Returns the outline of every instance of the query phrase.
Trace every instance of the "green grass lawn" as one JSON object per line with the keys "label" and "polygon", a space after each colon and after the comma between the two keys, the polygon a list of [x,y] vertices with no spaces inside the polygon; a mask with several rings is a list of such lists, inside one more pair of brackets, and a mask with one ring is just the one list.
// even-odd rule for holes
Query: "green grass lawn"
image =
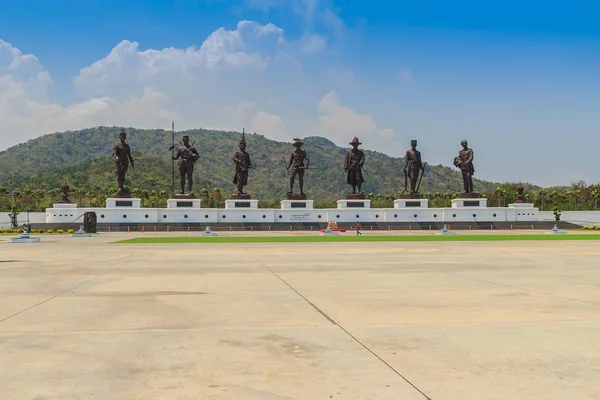
{"label": "green grass lawn", "polygon": [[313,243],[324,242],[436,242],[479,241],[528,241],[551,240],[600,240],[600,235],[590,234],[567,234],[561,235],[531,234],[525,235],[521,234],[483,235],[462,235],[458,234],[445,236],[439,235],[364,236],[248,236],[186,237],[140,237],[114,242],[122,244],[150,244],[173,243],[294,243],[309,242]]}

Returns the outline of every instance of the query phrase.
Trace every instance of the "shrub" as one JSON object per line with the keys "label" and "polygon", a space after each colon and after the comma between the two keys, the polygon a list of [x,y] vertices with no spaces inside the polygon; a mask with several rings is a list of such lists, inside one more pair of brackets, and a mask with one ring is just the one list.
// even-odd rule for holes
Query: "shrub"
{"label": "shrub", "polygon": [[71,234],[75,233],[75,230],[73,229],[68,229],[68,233]]}
{"label": "shrub", "polygon": [[55,232],[54,231],[53,229],[49,229],[48,228],[47,233],[51,234]]}
{"label": "shrub", "polygon": [[596,226],[595,225],[594,229],[600,231],[600,225]]}
{"label": "shrub", "polygon": [[59,229],[55,232],[59,234],[65,233],[64,232],[64,230],[63,229]]}

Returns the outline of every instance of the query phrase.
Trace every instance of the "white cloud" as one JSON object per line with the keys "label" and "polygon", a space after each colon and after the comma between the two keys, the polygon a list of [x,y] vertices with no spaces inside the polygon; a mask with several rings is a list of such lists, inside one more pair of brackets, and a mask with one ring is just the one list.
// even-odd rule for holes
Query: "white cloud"
{"label": "white cloud", "polygon": [[[83,100],[69,105],[63,105],[49,100],[47,88],[54,82],[35,55],[21,53],[18,48],[0,39],[0,149],[46,133],[77,129],[99,125],[120,125],[150,128],[163,127],[175,118],[179,127],[188,128],[212,125],[221,129],[225,121],[216,117],[223,104],[237,104],[240,96],[246,96],[260,86],[260,79],[268,67],[286,47],[283,30],[272,24],[261,25],[250,21],[240,21],[235,30],[217,29],[197,48],[180,49],[174,48],[141,50],[136,42],[122,41],[104,58],[83,69],[73,81],[75,90]],[[247,120],[253,129],[266,134],[281,135],[285,130],[285,124],[279,116],[258,108]]]}
{"label": "white cloud", "polygon": [[308,34],[302,38],[302,51],[305,53],[310,54],[319,52],[325,50],[327,46],[327,38],[321,35],[317,34]]}
{"label": "white cloud", "polygon": [[228,122],[222,129],[235,130],[239,131],[244,127],[249,132],[255,132],[266,136],[273,139],[285,141],[290,140],[291,136],[287,132],[287,127],[281,116],[275,114],[271,114],[261,109],[256,103],[247,101],[248,102],[242,102],[235,106],[227,106],[223,108],[224,118]]}
{"label": "white cloud", "polygon": [[400,148],[400,144],[396,137],[395,131],[389,128],[381,129],[372,117],[368,115],[362,115],[350,108],[341,104],[339,96],[334,90],[325,95],[319,103],[318,108],[321,115],[319,116],[317,132],[333,141],[340,146],[345,146],[356,136],[365,144],[367,148],[382,151],[388,153],[392,150],[396,150]]}

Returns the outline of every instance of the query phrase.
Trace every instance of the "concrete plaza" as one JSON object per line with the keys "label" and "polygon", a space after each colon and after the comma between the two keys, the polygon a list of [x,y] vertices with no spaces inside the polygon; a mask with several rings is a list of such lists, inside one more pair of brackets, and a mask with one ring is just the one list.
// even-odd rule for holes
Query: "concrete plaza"
{"label": "concrete plaza", "polygon": [[105,234],[90,238],[45,235],[39,244],[7,244],[8,237],[0,237],[0,400],[62,400],[66,399],[125,400],[241,399],[246,400],[296,399],[451,400],[600,399],[600,241],[515,242],[180,244],[138,245],[110,243],[133,235]]}

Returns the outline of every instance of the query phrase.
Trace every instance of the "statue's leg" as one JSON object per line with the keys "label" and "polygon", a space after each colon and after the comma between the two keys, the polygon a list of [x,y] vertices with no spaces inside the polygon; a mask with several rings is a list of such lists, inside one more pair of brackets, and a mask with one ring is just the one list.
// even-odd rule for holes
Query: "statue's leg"
{"label": "statue's leg", "polygon": [[184,194],[185,184],[185,171],[182,166],[181,168],[180,166],[180,194]]}
{"label": "statue's leg", "polygon": [[189,165],[187,169],[188,188],[188,192],[191,193],[192,193],[193,181],[193,165]]}
{"label": "statue's leg", "polygon": [[304,195],[303,186],[304,188],[304,172],[303,170],[298,173],[299,177],[299,181],[300,193],[302,195]]}
{"label": "statue's leg", "polygon": [[290,177],[289,186],[289,193],[293,193],[293,189],[295,178],[295,173],[291,173]]}
{"label": "statue's leg", "polygon": [[465,193],[469,193],[469,189],[468,174],[465,172],[462,173],[463,179],[463,183],[464,191]]}

